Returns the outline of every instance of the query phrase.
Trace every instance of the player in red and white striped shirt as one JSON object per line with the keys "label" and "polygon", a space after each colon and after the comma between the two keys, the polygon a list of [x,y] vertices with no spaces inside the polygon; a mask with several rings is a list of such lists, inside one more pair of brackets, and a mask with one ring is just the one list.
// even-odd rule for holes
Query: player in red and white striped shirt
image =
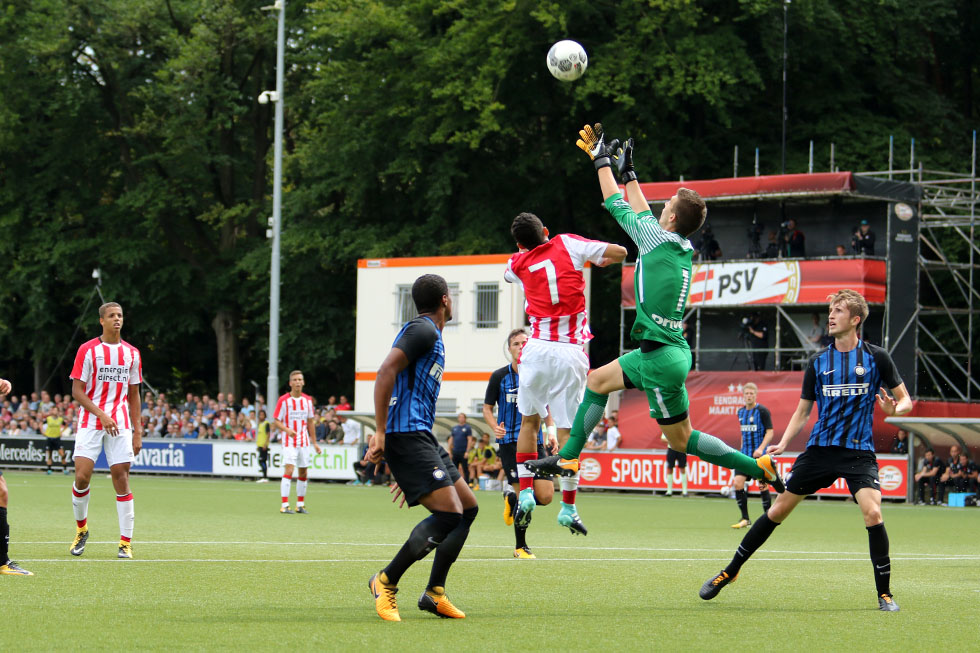
{"label": "player in red and white striped shirt", "polygon": [[[526,469],[523,463],[537,458],[537,436],[541,420],[552,414],[561,444],[568,439],[575,413],[584,393],[589,364],[583,348],[592,336],[588,327],[583,269],[588,261],[599,267],[624,261],[628,251],[620,245],[587,239],[571,234],[562,234],[550,239],[548,230],[536,215],[521,212],[513,221],[511,231],[520,251],[512,256],[505,271],[505,280],[522,285],[532,332],[521,353],[519,381],[518,406],[522,419],[516,455],[521,490],[514,519],[522,526],[528,524],[534,506],[533,473]],[[573,533],[586,533],[574,507],[579,475],[559,479],[564,494],[558,524],[571,527]]]}
{"label": "player in red and white striped shirt", "polygon": [[118,303],[110,302],[99,307],[99,320],[103,330],[102,335],[81,345],[77,353],[71,374],[73,398],[81,404],[74,453],[75,479],[72,491],[72,503],[77,526],[76,535],[69,552],[77,557],[83,553],[88,537],[87,516],[90,490],[89,485],[96,460],[104,449],[116,493],[118,518],[121,533],[118,558],[133,558],[131,542],[134,524],[134,503],[129,484],[130,465],[140,451],[142,436],[140,386],[142,381],[141,356],[136,348],[122,340],[123,310]]}
{"label": "player in red and white striped shirt", "polygon": [[289,376],[290,392],[281,396],[278,400],[274,414],[274,424],[282,433],[281,440],[283,448],[284,472],[281,482],[281,513],[293,514],[288,505],[294,466],[298,468],[296,513],[307,514],[305,507],[305,496],[308,483],[307,472],[312,455],[310,453],[311,444],[318,455],[322,451],[316,441],[313,420],[315,413],[315,408],[311,397],[302,392],[305,382],[303,372],[294,369]]}

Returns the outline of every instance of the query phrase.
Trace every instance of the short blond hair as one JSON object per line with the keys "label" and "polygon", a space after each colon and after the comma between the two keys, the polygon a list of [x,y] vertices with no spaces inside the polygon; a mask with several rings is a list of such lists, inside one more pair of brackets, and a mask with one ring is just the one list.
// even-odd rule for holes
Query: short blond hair
{"label": "short blond hair", "polygon": [[864,297],[859,293],[850,289],[842,289],[836,293],[828,295],[827,299],[830,307],[839,302],[844,304],[848,310],[850,317],[859,316],[860,320],[859,326],[863,327],[869,313],[868,305]]}
{"label": "short blond hair", "polygon": [[743,385],[743,390],[746,389],[752,389],[756,391],[758,394],[758,386],[753,382],[749,382],[744,384]]}
{"label": "short blond hair", "polygon": [[296,375],[303,375],[303,372],[300,370],[294,370],[289,373],[289,379]]}

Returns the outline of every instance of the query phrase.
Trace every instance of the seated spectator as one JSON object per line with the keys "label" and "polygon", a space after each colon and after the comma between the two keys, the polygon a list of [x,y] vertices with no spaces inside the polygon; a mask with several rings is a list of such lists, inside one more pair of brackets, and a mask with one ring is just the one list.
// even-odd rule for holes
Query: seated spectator
{"label": "seated spectator", "polygon": [[870,226],[867,219],[862,219],[859,227],[853,232],[851,243],[854,253],[860,256],[874,256],[875,240],[875,234],[870,230]]}
{"label": "seated spectator", "polygon": [[710,225],[705,224],[700,233],[700,237],[694,245],[698,260],[705,261],[716,260],[722,257],[722,253],[721,248],[712,231]]}
{"label": "seated spectator", "polygon": [[347,445],[356,444],[361,440],[361,429],[358,423],[343,416],[338,417],[341,428],[344,430],[343,444]]}
{"label": "seated spectator", "polygon": [[845,246],[839,243],[835,248],[836,256],[840,257],[844,257],[848,255]]}
{"label": "seated spectator", "polygon": [[479,444],[473,447],[467,459],[470,476],[470,486],[476,490],[478,487],[478,479],[481,473],[488,468],[494,468],[487,471],[498,471],[500,464],[495,451],[491,445],[489,434],[484,433],[481,438]]}
{"label": "seated spectator", "polygon": [[605,425],[600,423],[589,436],[584,447],[587,449],[594,450],[602,450],[605,448],[607,435]]}
{"label": "seated spectator", "polygon": [[956,460],[949,465],[947,472],[949,476],[947,483],[947,488],[953,491],[963,493],[976,491],[978,471],[977,465],[971,461],[965,453],[960,453]]}
{"label": "seated spectator", "polygon": [[914,479],[918,488],[919,504],[925,504],[925,488],[928,486],[931,490],[930,505],[936,505],[937,489],[944,467],[942,460],[933,453],[932,449],[925,452],[923,463],[920,471],[915,474]]}
{"label": "seated spectator", "polygon": [[898,454],[903,455],[908,454],[908,432],[900,429],[893,440],[890,451],[893,454]]}
{"label": "seated spectator", "polygon": [[953,485],[951,475],[953,467],[958,464],[960,455],[962,452],[960,446],[955,444],[950,447],[950,455],[947,461],[944,462],[944,468],[937,477],[938,481],[937,487],[938,493],[938,503],[944,503],[944,499],[947,489]]}
{"label": "seated spectator", "polygon": [[254,408],[250,402],[248,398],[243,398],[241,404],[241,412],[247,416],[251,417],[254,412]]}
{"label": "seated spectator", "polygon": [[329,419],[327,422],[327,427],[326,442],[329,444],[341,444],[344,439],[345,433],[336,419]]}
{"label": "seated spectator", "polygon": [[331,409],[335,409],[337,404],[337,400],[335,396],[332,395],[328,397],[326,408]]}
{"label": "seated spectator", "polygon": [[180,437],[187,439],[196,439],[198,436],[198,432],[192,428],[192,426],[189,422],[182,424],[180,432]]}

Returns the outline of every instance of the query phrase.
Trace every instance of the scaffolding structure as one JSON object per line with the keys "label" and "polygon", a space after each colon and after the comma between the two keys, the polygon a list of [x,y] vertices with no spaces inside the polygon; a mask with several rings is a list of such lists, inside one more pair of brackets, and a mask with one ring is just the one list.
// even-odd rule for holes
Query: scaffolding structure
{"label": "scaffolding structure", "polygon": [[[915,313],[903,329],[901,337],[913,337],[915,342],[916,398],[967,402],[980,400],[980,367],[976,364],[980,350],[980,294],[975,284],[980,263],[980,247],[977,242],[977,213],[978,203],[976,134],[974,133],[970,174],[924,169],[921,164],[917,169],[881,171],[855,174],[872,177],[906,178],[921,188],[918,270],[919,280]],[[890,350],[898,343],[889,343]]]}

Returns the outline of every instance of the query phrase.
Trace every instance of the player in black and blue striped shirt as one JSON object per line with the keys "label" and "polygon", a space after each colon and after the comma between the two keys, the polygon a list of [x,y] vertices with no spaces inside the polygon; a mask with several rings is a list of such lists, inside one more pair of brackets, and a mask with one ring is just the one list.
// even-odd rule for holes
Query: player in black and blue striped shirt
{"label": "player in black and blue striped shirt", "polygon": [[[773,437],[773,427],[770,411],[764,405],[757,403],[758,386],[750,381],[742,386],[744,406],[738,409],[737,413],[741,434],[741,452],[756,459],[765,454],[767,448]],[[741,519],[731,527],[735,529],[745,528],[751,524],[748,513],[748,496],[745,486],[749,477],[735,471],[734,486],[737,504],[741,513]],[[767,484],[764,479],[759,479],[760,496],[765,512],[771,507],[771,499]]]}
{"label": "player in black and blue striped shirt", "polygon": [[[529,521],[522,524],[514,519],[520,476],[534,477],[533,488],[536,505],[547,505],[551,503],[554,493],[554,484],[549,475],[537,475],[516,462],[517,443],[522,423],[522,417],[517,404],[519,385],[518,365],[522,349],[529,337],[524,329],[515,329],[508,335],[507,347],[511,363],[493,372],[487,386],[483,408],[484,421],[494,430],[498,446],[498,454],[507,477],[507,482],[504,487],[504,520],[507,525],[513,525],[515,530],[515,543],[514,558],[532,559],[536,557],[527,545],[526,536]],[[549,444],[552,450],[557,450],[557,438],[553,419],[549,416],[544,420],[549,433]],[[537,452],[539,460],[547,455],[540,428],[537,437]],[[497,409],[496,418],[493,412],[495,405]]]}
{"label": "player in black and blue striped shirt", "polygon": [[[872,433],[872,419],[875,402],[886,415],[902,415],[912,410],[912,401],[888,352],[859,338],[858,331],[868,316],[867,302],[858,292],[844,289],[829,297],[828,329],[835,342],[811,358],[805,374],[800,402],[779,443],[768,447],[768,454],[780,455],[804,427],[816,401],[820,410],[805,451],[797,458],[786,486],[767,513],[758,519],[743,539],[728,567],[704,583],[699,594],[705,600],[714,598],[723,587],[735,579],[741,567],[806,496],[831,485],[839,478],[844,478],[855,501],[861,509],[867,529],[880,611],[895,611],[899,609],[890,592],[890,567],[889,546],[881,511],[881,496]],[[888,395],[885,388],[889,388],[894,398]]]}
{"label": "player in black and blue striped shirt", "polygon": [[428,584],[418,603],[419,608],[447,618],[464,618],[465,614],[450,603],[444,590],[449,569],[462,548],[478,510],[475,496],[460,475],[448,452],[437,440],[432,431],[445,360],[442,329],[452,316],[452,302],[446,281],[438,275],[426,274],[415,280],[411,294],[420,316],[403,325],[378,372],[375,389],[376,432],[371,441],[367,460],[377,463],[384,457],[409,507],[422,504],[432,514],[417,525],[394,559],[369,581],[378,614],[383,620],[400,621],[395,596],[399,579],[410,566],[436,549]]}

